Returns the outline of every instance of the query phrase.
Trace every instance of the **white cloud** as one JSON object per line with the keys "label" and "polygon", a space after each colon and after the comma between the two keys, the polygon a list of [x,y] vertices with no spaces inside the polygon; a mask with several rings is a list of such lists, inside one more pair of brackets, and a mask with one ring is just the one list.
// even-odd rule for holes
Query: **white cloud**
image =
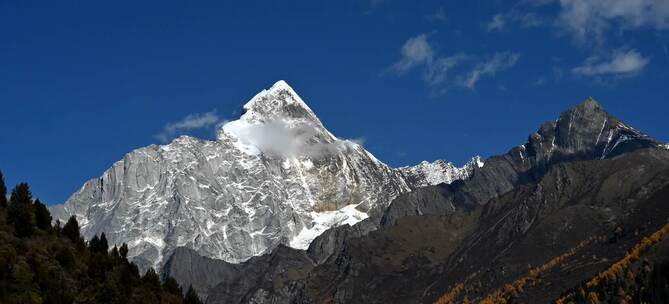
{"label": "white cloud", "polygon": [[429,63],[433,60],[434,50],[427,40],[427,34],[421,34],[417,36],[410,38],[405,42],[400,51],[402,58],[397,62],[391,66],[391,70],[399,74],[404,73],[413,68],[420,65]]}
{"label": "white cloud", "polygon": [[572,34],[579,43],[588,44],[592,42],[602,43],[608,30],[619,24],[621,28],[627,30],[647,27],[660,30],[669,29],[669,1],[665,0],[590,0],[586,1],[580,0],[560,0],[561,11],[557,19],[557,24],[565,30]]}
{"label": "white cloud", "polygon": [[[559,29],[573,37],[575,41],[584,46],[601,45],[605,42],[607,33],[612,30],[619,31],[647,28],[658,30],[669,30],[669,1],[665,0],[519,0],[508,12],[496,14],[486,28],[488,31],[501,30],[509,26],[511,22],[519,23],[521,27],[532,27],[550,23],[549,19]],[[558,9],[557,14],[547,15],[545,10],[536,10],[546,5],[555,5]]]}
{"label": "white cloud", "polygon": [[616,50],[610,55],[606,57],[596,56],[592,56],[587,59],[586,60],[583,65],[573,68],[571,72],[583,76],[593,77],[612,76],[617,77],[628,76],[632,76],[636,75],[643,70],[650,60],[639,53],[637,50],[632,49],[627,51],[621,50]]}
{"label": "white cloud", "polygon": [[231,121],[222,126],[224,132],[231,135],[238,140],[251,151],[257,151],[271,157],[309,157],[320,158],[332,155],[342,150],[352,148],[355,144],[360,145],[364,142],[364,138],[349,140],[336,140],[333,142],[325,142],[322,137],[322,132],[316,125],[309,123],[295,123],[285,118],[278,118],[261,124],[249,124],[242,120]]}
{"label": "white cloud", "polygon": [[424,75],[424,79],[429,85],[434,86],[439,86],[447,83],[449,79],[448,76],[451,70],[466,60],[468,56],[463,53],[445,57],[441,57],[427,65]]}
{"label": "white cloud", "polygon": [[486,26],[486,30],[490,32],[491,31],[500,31],[504,30],[506,23],[506,18],[501,14],[495,14],[492,19]]}
{"label": "white cloud", "polygon": [[507,52],[497,52],[487,61],[482,62],[478,64],[468,73],[466,77],[460,79],[459,84],[470,89],[475,89],[476,84],[483,76],[492,76],[501,71],[508,69],[516,64],[520,57],[519,53]]}
{"label": "white cloud", "polygon": [[493,76],[498,72],[507,69],[516,64],[519,58],[519,53],[503,52],[495,53],[489,61],[477,65],[472,68],[471,72],[465,75],[460,74],[455,77],[449,76],[465,67],[467,62],[474,56],[460,52],[449,56],[439,56],[428,40],[427,34],[422,34],[417,36],[410,38],[405,42],[400,51],[402,56],[400,60],[392,65],[386,70],[401,75],[415,68],[422,68],[423,74],[423,80],[436,92],[444,92],[449,88],[455,86],[466,87],[472,89],[481,77],[486,76]]}
{"label": "white cloud", "polygon": [[210,126],[215,125],[219,122],[219,118],[215,110],[200,114],[198,113],[189,115],[177,122],[172,122],[165,125],[163,129],[159,134],[155,135],[156,138],[163,142],[167,142],[174,136],[184,131],[205,128]]}

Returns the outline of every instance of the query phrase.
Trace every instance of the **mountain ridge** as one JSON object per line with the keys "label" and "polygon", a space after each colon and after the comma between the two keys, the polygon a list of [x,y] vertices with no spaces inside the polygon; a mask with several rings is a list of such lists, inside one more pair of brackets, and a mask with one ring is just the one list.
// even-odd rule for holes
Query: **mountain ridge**
{"label": "mountain ridge", "polygon": [[[213,286],[194,281],[199,291],[208,296],[208,303],[247,303],[294,302],[315,303],[326,301],[338,303],[361,303],[389,301],[414,303],[435,301],[453,281],[439,279],[438,275],[467,277],[473,273],[463,271],[470,265],[459,260],[466,259],[484,271],[495,272],[485,264],[477,263],[467,256],[477,255],[474,246],[482,246],[481,252],[504,256],[505,244],[511,245],[516,242],[502,236],[511,232],[519,233],[519,241],[535,221],[542,222],[540,231],[558,224],[553,217],[544,217],[551,212],[559,212],[581,227],[597,228],[582,222],[580,214],[601,217],[608,214],[606,210],[588,211],[596,206],[580,205],[572,209],[556,210],[548,206],[567,193],[578,199],[597,193],[598,189],[614,189],[623,200],[640,201],[632,196],[636,192],[647,195],[662,186],[668,179],[655,174],[669,168],[669,159],[664,149],[653,140],[630,127],[622,126],[608,116],[594,100],[588,100],[562,113],[558,120],[546,123],[529,136],[526,144],[512,148],[508,153],[490,158],[468,178],[451,183],[419,188],[396,197],[380,219],[367,219],[352,226],[345,225],[331,228],[313,240],[306,253],[308,258],[300,251],[284,251],[280,254],[272,253],[246,262],[244,267],[255,270]],[[279,278],[272,270],[265,274],[262,270],[280,266],[284,259],[301,262],[292,265],[299,274],[290,280]],[[547,262],[569,248],[543,248],[544,242],[537,242],[548,259],[542,262],[541,258],[527,259],[533,263]],[[575,246],[583,239],[569,231],[565,235],[551,234],[569,246]],[[610,181],[633,176],[635,181],[628,187],[610,188]],[[188,282],[172,272],[180,268],[179,258],[174,256],[165,275],[174,275],[179,282]],[[602,193],[600,201],[606,204],[616,203],[615,195]],[[597,133],[606,133],[609,146],[598,142]],[[579,186],[590,179],[596,184],[584,190]],[[596,168],[607,168],[607,164],[616,164],[613,170],[600,170]],[[470,292],[471,296],[484,297],[485,293]],[[586,277],[593,271],[589,268],[579,276]],[[645,182],[655,183],[647,191]],[[514,210],[504,222],[507,210]],[[490,235],[488,229],[502,233]],[[206,270],[188,269],[194,273]],[[582,124],[590,127],[578,130]],[[629,140],[617,140],[627,135]],[[579,136],[566,139],[560,136]],[[523,249],[515,249],[521,256]],[[495,223],[506,223],[498,228]],[[476,200],[488,197],[486,201]]]}
{"label": "mountain ridge", "polygon": [[98,178],[91,179],[64,204],[50,207],[55,220],[64,221],[72,215],[77,216],[86,238],[105,232],[111,243],[128,243],[131,258],[144,269],[150,267],[159,268],[175,248],[185,246],[196,250],[199,254],[235,263],[241,262],[269,251],[281,244],[306,249],[312,240],[330,227],[346,224],[352,225],[369,217],[377,217],[395,196],[426,184],[440,183],[466,177],[474,168],[460,170],[454,166],[440,166],[449,170],[426,182],[424,171],[411,172],[387,166],[355,142],[337,138],[328,131],[309,107],[285,81],[279,81],[271,87],[258,93],[243,106],[245,111],[239,119],[222,125],[215,142],[182,135],[166,145],[153,145],[131,151]]}

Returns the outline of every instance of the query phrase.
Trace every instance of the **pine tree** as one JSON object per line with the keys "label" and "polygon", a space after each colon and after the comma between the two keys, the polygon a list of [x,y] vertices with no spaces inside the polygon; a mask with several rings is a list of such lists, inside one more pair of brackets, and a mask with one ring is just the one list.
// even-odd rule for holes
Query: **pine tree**
{"label": "pine tree", "polygon": [[13,190],[10,199],[10,203],[8,207],[8,221],[14,225],[15,234],[20,237],[27,237],[32,235],[34,231],[35,217],[33,210],[33,205],[32,196],[27,183],[19,183]]}
{"label": "pine tree", "polygon": [[74,242],[79,242],[81,239],[79,230],[79,226],[75,216],[71,216],[67,223],[65,225],[62,230],[63,235],[64,235]]}
{"label": "pine tree", "polygon": [[37,198],[34,203],[34,207],[36,223],[37,228],[45,231],[50,230],[52,218],[49,211],[45,205]]}
{"label": "pine tree", "polygon": [[100,240],[97,234],[89,241],[88,245],[90,249],[90,251],[95,253],[99,252],[100,245]]}
{"label": "pine tree", "polygon": [[193,288],[191,284],[188,289],[184,298],[184,304],[203,304],[199,297]]}
{"label": "pine tree", "polygon": [[2,173],[2,171],[0,171],[0,207],[6,207],[7,205],[7,189],[5,184],[4,177]]}
{"label": "pine tree", "polygon": [[120,259],[120,255],[117,246],[115,246],[111,249],[110,254],[111,258],[112,257],[115,262]]}
{"label": "pine tree", "polygon": [[161,283],[159,278],[157,274],[154,270],[153,268],[149,268],[149,269],[144,275],[141,279],[142,285],[145,287],[155,291],[160,289],[161,287]]}
{"label": "pine tree", "polygon": [[177,281],[172,277],[168,277],[163,283],[163,289],[167,292],[171,294],[176,295],[180,297],[182,296],[182,289],[179,285]]}
{"label": "pine tree", "polygon": [[100,248],[99,252],[103,253],[107,253],[109,249],[108,241],[106,237],[105,233],[102,233],[100,237]]}
{"label": "pine tree", "polygon": [[122,259],[127,259],[128,249],[128,247],[126,243],[123,243],[119,250],[119,253]]}

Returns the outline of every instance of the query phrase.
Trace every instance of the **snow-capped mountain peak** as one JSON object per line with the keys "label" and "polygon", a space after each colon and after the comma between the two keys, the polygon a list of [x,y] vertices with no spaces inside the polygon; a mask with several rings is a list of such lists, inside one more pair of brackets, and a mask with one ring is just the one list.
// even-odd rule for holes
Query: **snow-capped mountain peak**
{"label": "snow-capped mountain peak", "polygon": [[424,165],[425,169],[393,169],[379,161],[361,146],[351,141],[338,139],[325,128],[315,114],[284,80],[255,95],[244,107],[245,111],[239,119],[222,125],[215,142],[184,136],[162,146],[153,145],[130,152],[99,177],[89,181],[64,204],[52,207],[53,218],[64,221],[74,214],[80,222],[83,234],[87,239],[104,231],[112,244],[128,243],[130,256],[142,267],[160,267],[176,247],[188,247],[205,256],[232,262],[240,262],[269,251],[281,244],[303,249],[319,234],[332,227],[345,224],[351,225],[381,212],[396,196],[417,187],[467,177],[467,169],[457,170],[446,164]]}
{"label": "snow-capped mountain peak", "polygon": [[311,109],[293,89],[292,87],[282,80],[279,80],[268,89],[263,90],[250,99],[243,107],[244,113],[241,118],[249,123],[267,122],[278,119],[291,120],[302,122],[310,122],[322,126],[320,121]]}
{"label": "snow-capped mountain peak", "polygon": [[238,148],[248,154],[254,155],[263,154],[283,157],[308,156],[327,154],[331,150],[345,147],[347,142],[339,140],[324,127],[318,118],[300,97],[284,80],[276,82],[270,89],[264,90],[257,94],[243,106],[244,112],[239,119],[224,124],[219,132],[218,139],[223,141],[228,140],[235,142]]}

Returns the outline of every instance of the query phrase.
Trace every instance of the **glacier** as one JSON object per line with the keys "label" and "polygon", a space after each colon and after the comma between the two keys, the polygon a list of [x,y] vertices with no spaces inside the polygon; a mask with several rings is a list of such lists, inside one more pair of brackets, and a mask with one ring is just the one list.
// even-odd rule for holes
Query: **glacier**
{"label": "glacier", "polygon": [[227,122],[219,128],[216,140],[204,140],[184,135],[165,145],[152,145],[132,151],[115,163],[99,177],[89,180],[63,204],[51,207],[54,219],[63,222],[73,215],[79,221],[83,236],[87,239],[104,232],[111,244],[128,243],[129,257],[143,269],[150,267],[159,269],[177,247],[188,247],[207,257],[238,263],[270,251],[280,244],[305,250],[314,238],[330,228],[345,224],[352,225],[367,218],[379,216],[396,196],[417,188],[467,178],[484,163],[477,156],[461,168],[445,161],[425,162],[413,167],[392,168],[380,161],[355,141],[338,138],[327,130],[315,114],[292,88],[284,81],[278,81],[271,88],[261,91],[243,106],[244,112],[238,120]]}

